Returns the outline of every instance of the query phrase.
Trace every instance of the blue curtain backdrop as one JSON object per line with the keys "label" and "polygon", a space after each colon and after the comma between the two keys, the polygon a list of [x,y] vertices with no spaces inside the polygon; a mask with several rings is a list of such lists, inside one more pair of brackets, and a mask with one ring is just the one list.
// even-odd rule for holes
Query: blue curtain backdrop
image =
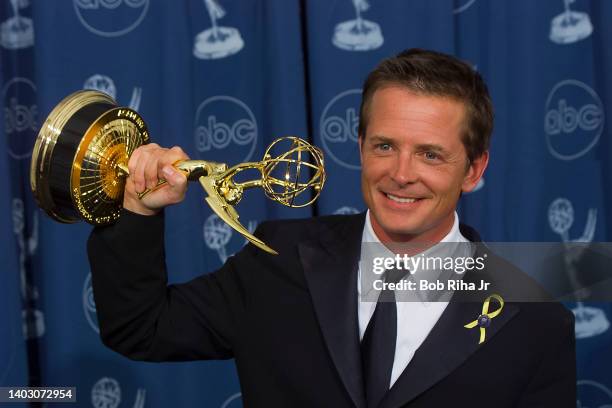
{"label": "blue curtain backdrop", "polygon": [[[104,347],[100,342],[85,247],[90,225],[57,225],[36,208],[28,186],[30,154],[39,127],[52,108],[67,94],[83,88],[99,89],[143,114],[155,142],[165,146],[180,145],[191,157],[232,163],[259,159],[270,141],[287,134],[308,138],[324,149],[329,180],[316,206],[294,211],[265,200],[261,194],[248,194],[239,210],[243,224],[253,230],[262,219],[362,211],[357,143],[358,111],[362,81],[379,60],[411,47],[430,48],[456,55],[470,62],[487,79],[497,112],[489,168],[478,190],[463,197],[460,207],[461,220],[476,227],[487,241],[609,242],[612,231],[612,180],[610,131],[605,119],[611,117],[612,73],[612,2],[605,0],[269,0],[0,0],[0,173],[0,311],[0,386],[33,384],[76,386],[80,406],[131,407],[205,406],[240,407],[239,385],[232,362],[153,364],[131,362]],[[167,211],[166,243],[171,281],[183,281],[216,268],[244,244],[244,239],[220,222],[204,204],[202,191],[193,184],[184,203]],[[582,406],[612,405],[612,335],[609,329],[612,307],[608,304],[567,304],[576,314],[579,398]]]}

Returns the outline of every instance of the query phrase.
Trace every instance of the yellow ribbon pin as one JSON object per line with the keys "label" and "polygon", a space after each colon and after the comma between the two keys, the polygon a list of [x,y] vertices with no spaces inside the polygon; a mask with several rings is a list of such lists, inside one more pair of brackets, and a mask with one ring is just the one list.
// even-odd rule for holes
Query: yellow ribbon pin
{"label": "yellow ribbon pin", "polygon": [[[482,311],[481,315],[475,320],[463,326],[468,329],[470,329],[480,326],[480,340],[478,344],[483,343],[485,339],[486,329],[490,324],[492,319],[499,315],[504,306],[504,302],[501,296],[494,294],[485,299],[483,304]],[[492,312],[489,312],[489,306],[492,299],[497,300],[500,305],[499,308]]]}

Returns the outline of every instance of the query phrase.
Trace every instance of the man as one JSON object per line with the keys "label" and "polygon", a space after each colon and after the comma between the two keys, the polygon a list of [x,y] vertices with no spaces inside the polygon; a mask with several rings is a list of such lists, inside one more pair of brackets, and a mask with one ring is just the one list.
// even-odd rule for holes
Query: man
{"label": "man", "polygon": [[[133,359],[153,361],[235,358],[245,406],[414,407],[466,406],[475,407],[569,407],[575,405],[575,368],[573,316],[558,303],[506,304],[498,315],[480,328],[487,338],[479,343],[479,327],[468,329],[464,326],[482,314],[483,303],[444,302],[403,305],[398,302],[359,302],[358,293],[364,272],[359,266],[362,242],[437,244],[480,240],[471,228],[460,227],[455,210],[460,194],[474,189],[488,164],[493,115],[486,84],[470,66],[444,54],[414,49],[384,61],[366,78],[361,109],[359,146],[362,165],[362,191],[369,211],[365,214],[262,223],[255,234],[281,253],[276,257],[248,245],[214,273],[206,274],[184,284],[167,286],[164,255],[162,207],[182,201],[186,188],[186,179],[170,165],[187,157],[179,148],[165,149],[153,144],[139,148],[129,160],[130,174],[124,196],[124,213],[116,225],[94,229],[88,245],[102,341],[111,348]],[[510,279],[523,282],[515,270],[495,259],[487,266],[494,271],[504,269]],[[139,200],[135,193],[156,185],[158,178],[165,178],[169,184]]]}

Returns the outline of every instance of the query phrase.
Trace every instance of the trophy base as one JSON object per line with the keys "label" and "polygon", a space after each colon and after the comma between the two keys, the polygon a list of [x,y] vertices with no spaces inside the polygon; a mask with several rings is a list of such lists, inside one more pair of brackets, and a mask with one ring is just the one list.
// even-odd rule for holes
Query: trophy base
{"label": "trophy base", "polygon": [[551,41],[560,44],[568,44],[576,42],[586,38],[591,35],[593,28],[587,13],[570,11],[568,18],[568,13],[563,13],[557,16],[552,20],[550,33],[549,37]]}
{"label": "trophy base", "polygon": [[34,32],[32,20],[24,17],[13,17],[0,24],[0,44],[5,48],[13,50],[33,46],[34,42]]}
{"label": "trophy base", "polygon": [[150,141],[144,122],[137,113],[127,108],[119,108],[111,97],[100,92],[87,90],[77,92],[67,97],[52,111],[39,132],[33,152],[30,175],[31,188],[39,205],[55,220],[66,223],[73,223],[82,219],[94,225],[108,224],[118,219],[122,203],[125,175],[121,167],[126,166],[132,152],[139,146]]}
{"label": "trophy base", "polygon": [[361,20],[361,24],[356,20],[350,20],[341,23],[336,26],[332,42],[338,48],[350,51],[365,51],[377,49],[385,42],[379,25],[373,22],[365,20]]}
{"label": "trophy base", "polygon": [[212,28],[203,31],[196,36],[194,46],[193,53],[196,58],[205,59],[217,59],[229,56],[238,52],[244,47],[244,42],[238,30],[230,27],[217,27],[215,32]]}

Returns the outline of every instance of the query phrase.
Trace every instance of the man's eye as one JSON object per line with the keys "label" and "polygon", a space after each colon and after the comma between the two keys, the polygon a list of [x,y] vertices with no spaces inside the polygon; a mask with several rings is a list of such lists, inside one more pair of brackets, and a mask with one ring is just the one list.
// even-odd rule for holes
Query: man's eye
{"label": "man's eye", "polygon": [[439,159],[439,155],[437,153],[430,151],[426,152],[425,151],[424,155],[426,159],[431,161]]}
{"label": "man's eye", "polygon": [[391,150],[391,145],[388,143],[381,143],[376,145],[376,149],[382,151],[387,151]]}

